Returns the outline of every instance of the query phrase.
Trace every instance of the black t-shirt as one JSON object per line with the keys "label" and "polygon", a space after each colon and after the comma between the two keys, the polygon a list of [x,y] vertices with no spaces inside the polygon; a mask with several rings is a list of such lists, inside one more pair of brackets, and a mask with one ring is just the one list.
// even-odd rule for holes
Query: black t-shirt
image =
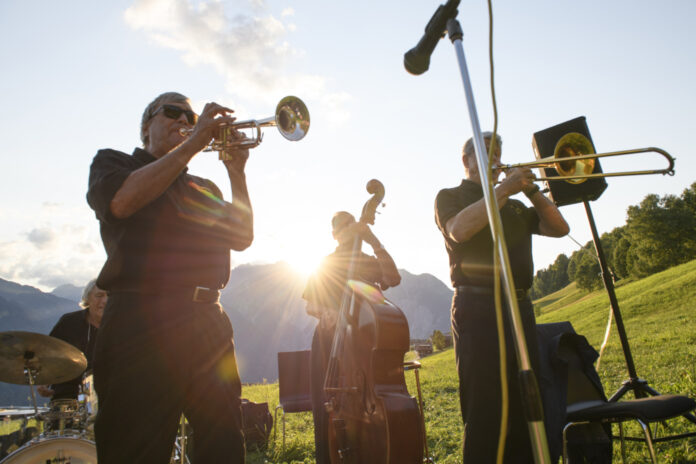
{"label": "black t-shirt", "polygon": [[[98,329],[87,322],[87,310],[81,310],[64,314],[55,325],[49,335],[60,339],[69,343],[84,353],[88,363],[87,370],[91,369],[95,342]],[[54,392],[53,399],[70,398],[76,399],[78,395],[82,377],[81,375],[73,379],[63,383],[52,385]]]}
{"label": "black t-shirt", "polygon": [[[341,305],[343,292],[345,287],[347,273],[352,253],[352,244],[340,246],[331,254],[324,258],[317,272],[310,278],[303,294],[303,298],[307,301],[318,305],[324,308],[339,310]],[[360,280],[367,283],[378,286],[383,290],[389,287],[382,282],[382,272],[377,258],[360,252],[357,257],[354,273],[354,280]]]}
{"label": "black t-shirt", "polygon": [[110,210],[110,202],[130,173],[156,160],[152,155],[138,147],[131,155],[108,149],[99,151],[91,164],[87,200],[100,222],[100,233],[108,257],[98,277],[97,283],[100,288],[111,291],[153,290],[201,286],[216,289],[223,288],[229,278],[230,262],[230,250],[235,231],[224,222],[226,204],[219,189],[212,181],[187,174],[186,168],[162,195],[129,217],[122,219],[114,217]]}
{"label": "black t-shirt", "polygon": [[[483,192],[480,185],[464,178],[460,186],[441,190],[436,197],[435,208],[435,221],[444,237],[450,264],[450,274],[453,286],[467,285],[482,286],[493,286],[493,244],[490,229],[488,225],[466,242],[456,243],[448,237],[445,228],[446,222],[468,206],[483,198]],[[516,288],[527,289],[531,287],[533,279],[532,234],[539,233],[539,219],[535,209],[526,207],[519,201],[509,198],[500,211],[509,258]]]}

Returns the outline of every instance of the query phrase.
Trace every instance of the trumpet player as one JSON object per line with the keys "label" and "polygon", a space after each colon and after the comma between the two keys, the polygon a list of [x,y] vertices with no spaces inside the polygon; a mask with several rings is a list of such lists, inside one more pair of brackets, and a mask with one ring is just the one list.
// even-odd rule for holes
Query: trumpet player
{"label": "trumpet player", "polygon": [[[496,462],[497,440],[500,423],[500,392],[499,357],[494,300],[493,244],[472,138],[464,145],[462,159],[465,177],[460,186],[441,190],[436,197],[435,220],[444,238],[449,258],[451,280],[455,291],[451,311],[451,322],[459,381],[460,405],[464,425],[463,460],[466,464]],[[520,311],[532,366],[539,375],[534,313],[528,292],[533,280],[532,233],[561,238],[569,232],[569,227],[556,206],[541,193],[534,181],[534,175],[529,168],[516,168],[508,171],[504,180],[494,188],[500,212]],[[534,463],[530,445],[518,382],[513,337],[507,312],[503,310],[506,341],[509,401],[509,418],[504,463]],[[519,201],[509,198],[522,191],[534,206],[529,208]],[[493,163],[500,165],[501,140],[497,137]],[[487,132],[483,134],[487,149],[491,149],[492,134]],[[496,182],[501,170],[495,169],[490,182]]]}
{"label": "trumpet player", "polygon": [[[188,174],[186,164],[209,144],[223,126],[234,122],[233,110],[216,103],[207,103],[199,116],[193,112],[188,98],[176,92],[159,94],[144,110],[141,123],[142,148],[136,148],[131,155],[110,149],[99,150],[90,167],[87,201],[98,219],[107,258],[96,283],[109,294],[95,350],[94,369],[95,386],[100,402],[95,428],[99,464],[120,463],[169,463],[181,413],[185,414],[196,434],[195,462],[244,463],[245,453],[241,419],[241,385],[235,358],[232,327],[219,302],[219,293],[229,278],[230,250],[244,251],[253,241],[253,217],[245,176],[248,148],[228,149],[229,160],[223,161],[230,180],[232,202],[223,201],[221,191],[212,181]],[[244,134],[234,133],[234,138],[244,139]],[[182,129],[189,129],[190,135],[182,135]]]}

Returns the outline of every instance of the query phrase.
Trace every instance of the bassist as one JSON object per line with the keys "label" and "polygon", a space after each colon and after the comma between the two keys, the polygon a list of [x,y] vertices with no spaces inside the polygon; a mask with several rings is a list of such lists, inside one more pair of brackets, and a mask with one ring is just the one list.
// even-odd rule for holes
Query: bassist
{"label": "bassist", "polygon": [[330,464],[330,457],[328,433],[329,425],[329,415],[325,407],[327,399],[324,390],[324,384],[338,312],[346,283],[346,278],[352,255],[352,249],[356,236],[373,248],[374,257],[361,252],[356,257],[354,279],[369,283],[384,290],[399,284],[401,279],[395,264],[392,258],[371,230],[367,224],[355,220],[354,216],[342,210],[334,215],[331,222],[333,236],[338,245],[335,251],[324,259],[319,269],[310,279],[302,297],[307,301],[307,313],[319,319],[312,342],[311,357],[311,391],[314,422],[316,460],[317,464]]}

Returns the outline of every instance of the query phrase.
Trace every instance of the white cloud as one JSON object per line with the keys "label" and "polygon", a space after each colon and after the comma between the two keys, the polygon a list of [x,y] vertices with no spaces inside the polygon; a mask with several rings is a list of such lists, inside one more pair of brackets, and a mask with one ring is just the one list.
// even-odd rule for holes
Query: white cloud
{"label": "white cloud", "polygon": [[46,249],[50,247],[55,244],[56,240],[56,236],[53,230],[47,227],[37,228],[33,229],[29,232],[26,235],[30,243],[31,243],[37,248],[41,250]]}
{"label": "white cloud", "polygon": [[348,98],[347,94],[334,92],[328,89],[326,76],[307,74],[296,71],[298,58],[305,53],[292,45],[290,34],[297,26],[283,21],[294,15],[294,10],[290,7],[283,9],[280,20],[268,13],[268,8],[263,0],[250,0],[246,6],[241,2],[235,2],[235,15],[227,15],[222,2],[213,0],[196,2],[189,0],[136,0],[124,13],[125,22],[133,28],[144,32],[158,45],[180,51],[182,60],[189,66],[209,65],[213,67],[226,81],[226,89],[233,97],[265,102],[270,107],[274,107],[277,97],[291,92],[314,104],[327,105],[324,112],[337,119],[332,124],[341,124],[347,116],[346,111],[342,105]]}
{"label": "white cloud", "polygon": [[[50,291],[58,285],[68,283],[79,285],[96,276],[103,264],[105,255],[98,233],[98,227],[90,214],[65,205],[46,202],[40,209],[40,214],[34,217],[34,221],[41,224],[33,227],[4,234],[0,242],[0,278],[23,284],[35,286],[45,291]],[[87,220],[92,226],[86,226]]]}

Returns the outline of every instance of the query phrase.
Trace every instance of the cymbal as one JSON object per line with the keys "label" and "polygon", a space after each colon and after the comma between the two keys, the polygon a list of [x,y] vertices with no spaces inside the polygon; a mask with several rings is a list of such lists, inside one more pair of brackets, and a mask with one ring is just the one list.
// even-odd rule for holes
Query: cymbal
{"label": "cymbal", "polygon": [[87,361],[84,355],[81,351],[70,344],[57,338],[37,333],[17,331],[0,332],[0,381],[15,384],[30,384],[24,372],[25,367],[31,368],[34,373],[34,383],[38,385],[60,383],[76,378],[86,369]]}

